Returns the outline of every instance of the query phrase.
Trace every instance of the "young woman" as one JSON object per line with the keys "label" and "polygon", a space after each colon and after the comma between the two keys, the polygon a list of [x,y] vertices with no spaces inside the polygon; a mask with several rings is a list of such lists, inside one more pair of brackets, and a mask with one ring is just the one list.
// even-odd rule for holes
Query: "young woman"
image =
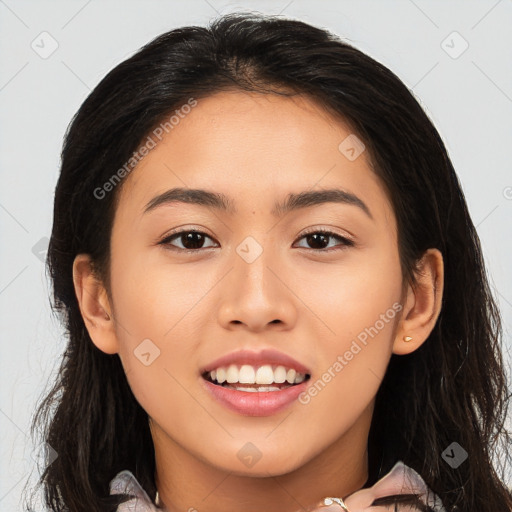
{"label": "young woman", "polygon": [[512,510],[512,498],[492,456],[507,457],[511,446],[504,425],[509,397],[501,352],[501,319],[487,281],[479,240],[458,180],[439,134],[406,86],[385,67],[328,32],[301,22],[254,14],[231,14],[215,20],[209,27],[183,27],[162,35],[110,72],[83,103],[66,134],[60,177],[56,188],[53,227],[48,256],[56,306],[70,335],[58,382],[39,409],[33,425],[46,424],[45,441],[59,454],[42,475],[47,506],[53,511],[200,511],[290,512],[302,510],[494,512]]}

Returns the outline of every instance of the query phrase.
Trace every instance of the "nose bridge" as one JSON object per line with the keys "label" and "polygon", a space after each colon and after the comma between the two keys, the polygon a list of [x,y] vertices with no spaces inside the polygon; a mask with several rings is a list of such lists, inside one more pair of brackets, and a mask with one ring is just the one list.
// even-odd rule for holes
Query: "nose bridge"
{"label": "nose bridge", "polygon": [[225,286],[222,290],[221,306],[219,312],[219,319],[225,326],[231,323],[243,323],[254,329],[260,329],[269,323],[281,322],[287,324],[293,323],[296,316],[294,312],[293,295],[278,276],[283,263],[279,261],[277,248],[272,245],[271,236],[259,235],[249,235],[236,246],[232,258],[232,266]]}
{"label": "nose bridge", "polygon": [[273,284],[268,281],[272,279],[273,274],[270,269],[273,267],[279,267],[279,263],[276,256],[276,251],[271,242],[272,236],[263,235],[247,236],[235,249],[236,254],[234,264],[235,279],[240,280],[245,290],[251,293],[266,295],[270,292],[269,287]]}

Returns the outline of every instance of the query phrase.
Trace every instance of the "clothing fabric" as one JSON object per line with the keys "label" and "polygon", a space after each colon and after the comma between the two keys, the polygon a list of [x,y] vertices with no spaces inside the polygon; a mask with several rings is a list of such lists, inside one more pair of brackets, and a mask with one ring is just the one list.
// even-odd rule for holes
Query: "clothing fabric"
{"label": "clothing fabric", "polygon": [[[371,512],[379,510],[389,510],[384,507],[370,507],[376,499],[394,495],[409,494],[418,494],[423,504],[431,507],[433,512],[446,512],[440,498],[430,490],[420,475],[414,470],[399,460],[392,469],[372,486],[355,492],[343,500],[349,512]],[[131,494],[134,498],[118,506],[117,512],[162,512],[152,502],[133,474],[125,469],[117,474],[110,483],[110,494]],[[410,512],[421,509],[407,505],[398,506],[398,510]],[[329,511],[337,508],[342,509],[340,505],[329,505]],[[394,510],[393,506],[389,505],[390,510]]]}

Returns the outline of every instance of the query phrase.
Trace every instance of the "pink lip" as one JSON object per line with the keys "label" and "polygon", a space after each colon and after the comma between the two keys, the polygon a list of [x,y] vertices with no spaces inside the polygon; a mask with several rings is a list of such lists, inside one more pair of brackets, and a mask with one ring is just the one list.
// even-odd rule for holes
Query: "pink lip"
{"label": "pink lip", "polygon": [[301,383],[286,388],[280,391],[258,392],[249,392],[233,390],[213,383],[205,379],[201,379],[206,387],[207,391],[218,401],[225,406],[233,411],[246,416],[269,416],[283,410],[296,400],[301,393],[304,392],[311,379],[306,380]]}
{"label": "pink lip", "polygon": [[226,355],[210,363],[201,370],[201,374],[208,372],[220,367],[226,367],[232,364],[239,365],[248,364],[258,366],[269,364],[272,365],[281,365],[287,368],[292,368],[301,373],[307,374],[311,374],[310,370],[302,364],[291,357],[281,352],[271,349],[264,349],[258,352],[246,350],[240,350]]}

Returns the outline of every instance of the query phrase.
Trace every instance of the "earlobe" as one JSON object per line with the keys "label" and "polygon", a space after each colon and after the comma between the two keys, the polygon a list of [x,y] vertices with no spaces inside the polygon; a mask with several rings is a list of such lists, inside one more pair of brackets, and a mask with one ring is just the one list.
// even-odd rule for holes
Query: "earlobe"
{"label": "earlobe", "polygon": [[444,278],[444,269],[442,253],[437,249],[428,249],[418,263],[415,274],[417,282],[416,286],[408,285],[404,308],[396,334],[393,347],[393,354],[402,355],[411,353],[424,343],[434,328],[440,313],[442,302]]}
{"label": "earlobe", "polygon": [[115,332],[112,312],[107,293],[101,281],[94,275],[89,254],[80,254],[75,257],[73,265],[73,279],[75,291],[79,305],[81,314],[92,341],[99,349],[108,354],[113,354],[118,353],[118,344]]}

